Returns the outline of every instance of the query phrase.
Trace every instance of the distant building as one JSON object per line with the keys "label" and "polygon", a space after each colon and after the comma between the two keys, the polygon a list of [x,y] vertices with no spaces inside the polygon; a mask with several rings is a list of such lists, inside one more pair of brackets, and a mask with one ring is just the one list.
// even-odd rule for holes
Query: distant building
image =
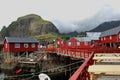
{"label": "distant building", "polygon": [[28,52],[37,51],[38,49],[38,43],[40,43],[36,40],[32,38],[25,38],[11,37],[5,37],[4,42],[4,52]]}
{"label": "distant building", "polygon": [[116,47],[120,46],[120,26],[112,29],[110,29],[105,31],[101,33],[100,40],[100,41],[102,45],[102,46],[111,47]]}

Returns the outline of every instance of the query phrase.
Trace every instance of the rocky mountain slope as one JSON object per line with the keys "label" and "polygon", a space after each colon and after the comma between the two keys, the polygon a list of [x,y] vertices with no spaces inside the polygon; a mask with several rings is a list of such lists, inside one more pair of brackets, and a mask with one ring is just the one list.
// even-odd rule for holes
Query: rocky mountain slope
{"label": "rocky mountain slope", "polygon": [[101,24],[95,28],[89,31],[92,32],[100,32],[113,28],[120,26],[120,19],[119,21],[115,21],[105,22]]}
{"label": "rocky mountain slope", "polygon": [[55,25],[48,21],[44,20],[39,16],[34,14],[29,14],[31,15],[27,15],[19,18],[15,21],[14,21],[7,27],[4,26],[1,30],[0,35],[3,39],[5,36],[16,37],[23,37],[36,36],[44,34],[52,33],[59,34],[59,32]]}

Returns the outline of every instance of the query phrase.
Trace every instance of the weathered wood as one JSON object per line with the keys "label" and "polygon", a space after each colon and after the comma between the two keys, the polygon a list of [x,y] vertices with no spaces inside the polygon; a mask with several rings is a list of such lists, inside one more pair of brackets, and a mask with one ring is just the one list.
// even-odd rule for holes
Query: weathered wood
{"label": "weathered wood", "polygon": [[104,73],[108,75],[120,75],[120,65],[91,65],[93,66],[89,66],[88,71],[88,72],[96,74],[99,74]]}
{"label": "weathered wood", "polygon": [[93,57],[93,60],[120,60],[120,57],[111,56],[109,57],[103,56],[101,57]]}
{"label": "weathered wood", "polygon": [[107,56],[119,56],[120,58],[120,53],[96,53],[98,54],[94,54],[94,57]]}

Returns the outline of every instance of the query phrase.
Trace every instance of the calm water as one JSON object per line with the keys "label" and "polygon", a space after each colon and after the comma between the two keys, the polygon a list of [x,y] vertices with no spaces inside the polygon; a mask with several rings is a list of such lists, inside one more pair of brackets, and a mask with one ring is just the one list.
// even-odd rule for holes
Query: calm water
{"label": "calm water", "polygon": [[[38,76],[39,74],[37,74],[33,76],[32,75],[29,75],[29,76],[21,76],[21,77],[15,77],[15,76],[18,76],[18,75],[13,74],[14,72],[13,71],[7,71],[7,70],[5,70],[0,73],[0,80],[39,80]],[[69,75],[66,75],[64,73],[54,74],[53,75],[49,75],[50,78],[51,78],[51,80],[68,80],[69,77]],[[19,74],[19,75],[22,75],[25,74],[25,73],[21,73],[21,74]],[[9,78],[5,78],[5,76],[9,76]],[[26,73],[26,74],[31,74],[31,73]],[[13,77],[14,76],[14,77]]]}

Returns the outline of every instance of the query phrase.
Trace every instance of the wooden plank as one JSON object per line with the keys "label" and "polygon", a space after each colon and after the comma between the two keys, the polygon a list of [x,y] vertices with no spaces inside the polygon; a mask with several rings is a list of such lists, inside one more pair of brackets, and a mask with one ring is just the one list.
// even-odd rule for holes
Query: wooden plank
{"label": "wooden plank", "polygon": [[31,62],[19,61],[19,63],[28,64],[36,64],[38,62]]}
{"label": "wooden plank", "polygon": [[110,56],[112,57],[105,57],[101,56],[103,57],[93,57],[93,60],[120,60],[120,57]]}
{"label": "wooden plank", "polygon": [[104,73],[108,75],[120,75],[120,65],[91,65],[93,66],[89,66],[88,71],[88,72],[96,74],[99,74]]}
{"label": "wooden plank", "polygon": [[93,55],[96,57],[105,56],[120,56],[120,53],[98,53]]}

